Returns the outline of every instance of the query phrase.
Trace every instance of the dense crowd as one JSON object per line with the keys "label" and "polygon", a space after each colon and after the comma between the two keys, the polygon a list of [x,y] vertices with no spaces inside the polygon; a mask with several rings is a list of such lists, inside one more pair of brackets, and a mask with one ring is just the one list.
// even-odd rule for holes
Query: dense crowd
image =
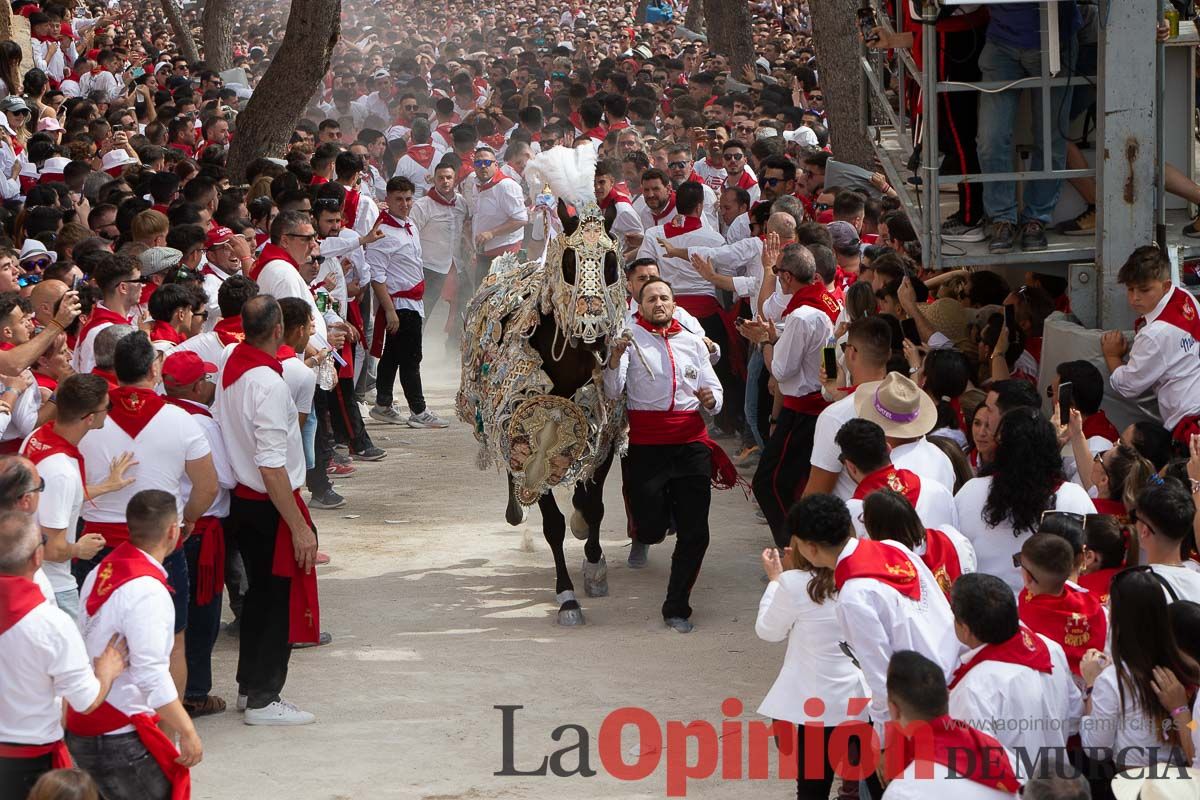
{"label": "dense crowd", "polygon": [[[676,632],[692,631],[691,592],[708,544],[709,485],[748,481],[767,542],[758,636],[788,643],[782,669],[758,711],[798,731],[798,797],[827,799],[844,763],[805,764],[806,741],[850,722],[924,727],[933,744],[884,779],[840,780],[839,797],[929,798],[947,780],[955,797],[1105,798],[1139,766],[1195,764],[1200,615],[1194,496],[1200,489],[1200,308],[1156,248],[1135,250],[1118,274],[1138,319],[1134,334],[1105,333],[1102,359],[1043,363],[1046,321],[1072,314],[1061,275],[942,269],[924,263],[916,230],[884,176],[845,169],[833,150],[807,5],[796,1],[749,3],[756,62],[740,69],[681,24],[686,9],[656,2],[639,24],[633,6],[519,0],[491,9],[455,0],[431,8],[383,2],[345,7],[332,65],[282,152],[255,158],[241,175],[226,170],[238,118],[283,40],[285,3],[237,4],[231,70],[189,60],[157,5],[13,2],[32,30],[31,59],[16,42],[0,41],[0,796],[182,798],[204,749],[191,719],[227,711],[213,691],[212,653],[227,596],[239,645],[237,708],[247,724],[286,726],[316,721],[282,696],[292,649],[323,645],[315,566],[324,563],[310,511],[345,507],[334,484],[387,458],[363,421],[437,430],[448,426],[422,395],[422,347],[428,336],[459,347],[467,304],[499,255],[536,262],[565,227],[551,187],[526,175],[531,159],[559,147],[595,151],[594,198],[624,261],[629,331],[610,346],[598,385],[629,406],[630,444],[621,469],[634,569],[671,533],[676,537],[662,617]],[[1037,4],[950,6],[935,25],[950,81],[1038,74]],[[941,234],[953,242],[989,238],[992,252],[1042,248],[1060,185],[1046,180],[1025,188],[1019,215],[1014,183],[965,184]],[[947,102],[941,147],[963,172],[1009,169],[1017,92]],[[1062,0],[1064,59],[1095,57],[1095,6]],[[1055,167],[1078,155],[1063,133],[1090,98],[1056,89]],[[1160,415],[1116,428],[1104,413],[1105,399],[1155,395]],[[875,47],[913,49],[926,29],[910,18],[899,33],[865,31]],[[1095,228],[1092,205],[1062,229],[1085,234]]]}

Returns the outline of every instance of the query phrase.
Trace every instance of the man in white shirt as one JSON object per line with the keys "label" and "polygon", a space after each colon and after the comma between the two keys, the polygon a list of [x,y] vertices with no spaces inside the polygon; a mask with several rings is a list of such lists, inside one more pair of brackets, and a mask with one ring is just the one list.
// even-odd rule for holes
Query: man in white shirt
{"label": "man in white shirt", "polygon": [[[414,203],[413,184],[406,177],[395,177],[388,182],[385,211],[379,217],[383,238],[367,247],[366,258],[371,274],[372,287],[378,306],[371,354],[379,358],[376,374],[376,402],[369,415],[374,419],[394,424],[405,423],[412,428],[446,428],[449,424],[428,409],[422,391],[420,364],[422,356],[423,299],[425,288],[421,242],[417,231],[408,217]],[[406,421],[393,406],[393,386],[398,373],[410,413]]]}
{"label": "man in white shirt", "polygon": [[[706,184],[692,168],[692,157],[691,150],[685,145],[679,144],[671,147],[667,150],[667,169],[672,187],[676,188],[686,182],[692,181],[697,183],[703,187],[704,197],[704,210],[703,217],[706,225],[716,230],[721,230],[719,215],[719,197],[712,188]],[[747,227],[746,234],[750,234]]]}
{"label": "man in white shirt", "polygon": [[271,240],[263,248],[254,266],[248,273],[249,277],[258,283],[260,292],[277,298],[296,297],[305,300],[311,305],[316,325],[316,333],[334,348],[340,348],[344,335],[338,327],[330,330],[322,313],[317,307],[309,282],[316,276],[318,266],[314,260],[319,251],[318,236],[314,229],[311,214],[300,211],[285,211],[279,213],[271,225]]}
{"label": "man in white shirt", "polygon": [[404,155],[398,160],[392,177],[406,177],[413,183],[415,196],[421,199],[429,190],[434,167],[443,153],[431,142],[432,131],[428,120],[424,118],[417,118],[412,121],[411,138]]}
{"label": "man in white shirt", "polygon": [[[170,669],[173,641],[174,612],[163,561],[176,550],[182,530],[174,495],[153,488],[132,496],[125,513],[130,537],[102,561],[83,583],[84,614],[81,627],[89,656],[100,656],[116,634],[124,637],[128,647],[130,668],[115,679],[106,701],[88,715],[68,710],[66,718],[68,748],[78,765],[92,775],[108,800],[166,800],[190,784],[189,768],[201,762],[203,745],[179,698]],[[170,735],[179,737],[178,750]]]}
{"label": "man in white shirt", "polygon": [[[97,67],[81,76],[79,81],[80,96],[89,97],[94,92],[102,92],[105,102],[112,104],[124,98],[127,92],[124,80],[118,76],[122,69],[122,57],[112,50],[102,50],[96,57]],[[133,68],[132,58],[141,59],[132,53],[131,63],[129,69]]]}
{"label": "man in white shirt", "polygon": [[1193,501],[1200,498],[1200,493],[1193,492],[1190,499],[1187,490],[1176,484],[1159,481],[1148,483],[1138,495],[1136,509],[1133,514],[1138,547],[1144,561],[1161,581],[1169,602],[1182,601],[1200,602],[1200,572],[1195,569],[1195,563],[1186,557],[1182,547],[1193,533],[1194,508]]}
{"label": "man in white shirt", "polygon": [[[19,450],[21,442],[37,425],[41,404],[41,393],[32,372],[23,369],[13,380],[6,380],[0,387],[0,397],[8,407],[9,418],[0,436],[0,453],[13,453]],[[35,322],[30,301],[16,292],[2,292],[0,296],[0,350],[12,350],[31,341]]]}
{"label": "man in white shirt", "polygon": [[219,301],[219,293],[221,288],[230,277],[240,274],[253,265],[254,257],[249,242],[242,236],[223,226],[213,225],[207,230],[205,245],[205,260],[200,270],[203,277],[203,287],[207,300],[208,315],[201,329],[206,332],[213,330],[222,318]]}
{"label": "man in white shirt", "polygon": [[952,493],[955,482],[953,466],[944,452],[924,437],[936,423],[936,407],[932,399],[910,379],[897,373],[890,373],[877,384],[861,384],[855,392],[855,407],[857,416],[873,421],[883,429],[891,450],[891,460],[897,467],[909,470],[925,481],[939,483]]}
{"label": "man in white shirt", "polygon": [[125,325],[130,324],[130,318],[139,301],[143,283],[140,276],[140,264],[137,260],[124,256],[111,255],[103,258],[94,270],[91,276],[102,294],[102,301],[94,306],[88,320],[78,331],[71,365],[77,373],[90,373],[96,367],[94,354],[95,336],[103,329],[114,324]]}
{"label": "man in white shirt", "polygon": [[[244,562],[249,586],[242,612],[238,672],[239,706],[246,709],[244,721],[252,725],[300,725],[313,723],[316,717],[283,700],[280,695],[286,681],[292,642],[319,642],[320,623],[315,566],[317,538],[299,490],[305,483],[305,460],[298,417],[276,354],[284,341],[282,315],[276,299],[262,294],[246,302],[242,310],[244,341],[231,349],[220,364],[213,409],[237,483],[232,493],[227,527],[236,540]],[[278,569],[274,553],[281,551]]]}
{"label": "man in white shirt", "polygon": [[23,799],[42,773],[71,764],[62,736],[62,699],[75,710],[87,714],[105,701],[113,681],[125,667],[124,649],[118,640],[103,649],[93,668],[82,639],[73,621],[47,600],[33,578],[43,561],[43,548],[31,516],[19,511],[0,512],[0,609],[0,686],[0,763],[0,797]]}
{"label": "man in white shirt", "polygon": [[604,212],[606,217],[611,213],[613,218],[608,232],[616,239],[621,252],[637,251],[642,242],[644,229],[641,221],[632,204],[633,200],[620,180],[621,176],[619,164],[610,160],[599,160],[596,165],[594,188],[600,209]]}
{"label": "man in white shirt", "polygon": [[524,239],[524,228],[529,218],[524,196],[519,183],[501,171],[493,149],[484,144],[474,149],[474,173],[462,182],[462,191],[470,210],[472,236],[477,254],[474,275],[462,282],[458,295],[459,307],[465,309],[496,256],[519,251]]}
{"label": "man in white shirt", "polygon": [[[644,231],[648,232],[652,229],[670,222],[676,215],[676,192],[666,173],[658,169],[652,168],[644,171],[641,176],[641,193],[633,202],[634,211],[639,215]],[[648,237],[644,237],[643,244],[647,241]]]}
{"label": "man in white shirt", "polygon": [[718,470],[734,468],[709,436],[699,409],[719,412],[723,390],[709,361],[708,349],[701,338],[684,330],[673,317],[674,305],[670,284],[657,277],[647,280],[640,293],[640,318],[627,336],[614,345],[604,376],[604,392],[609,398],[626,394],[629,412],[630,434],[626,490],[630,513],[640,542],[648,544],[660,543],[673,523],[677,536],[662,614],[666,625],[681,633],[691,632],[689,596],[709,542],[708,517],[712,483]]}
{"label": "man in white shirt", "polygon": [[722,191],[731,188],[741,188],[749,194],[751,208],[757,203],[760,192],[757,180],[748,163],[748,154],[745,146],[740,140],[732,139],[722,145],[722,158],[725,166],[726,174],[721,187]]}
{"label": "man in white shirt", "polygon": [[468,230],[469,210],[465,199],[455,188],[456,169],[452,163],[441,161],[433,171],[433,182],[426,194],[414,202],[410,218],[420,234],[421,253],[423,258],[426,304],[424,321],[428,320],[441,296],[443,286],[452,267],[457,269],[459,277],[465,275],[464,269],[468,266],[469,254],[464,246],[464,235]]}

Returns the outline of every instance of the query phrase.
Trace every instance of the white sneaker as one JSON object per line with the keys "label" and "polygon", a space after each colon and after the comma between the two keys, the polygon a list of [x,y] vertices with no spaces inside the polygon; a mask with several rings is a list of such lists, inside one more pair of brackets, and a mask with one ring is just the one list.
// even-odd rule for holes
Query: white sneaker
{"label": "white sneaker", "polygon": [[281,699],[263,708],[257,709],[246,709],[244,715],[244,723],[248,725],[279,726],[294,726],[311,724],[315,722],[315,717],[312,713],[300,710],[294,704]]}
{"label": "white sneaker", "polygon": [[416,414],[410,415],[407,421],[408,426],[414,428],[449,428],[449,422],[443,420],[431,411],[427,409],[420,414]]}
{"label": "white sneaker", "polygon": [[238,712],[245,712],[247,708],[248,696],[244,694],[238,694],[236,704],[236,708]]}
{"label": "white sneaker", "polygon": [[386,407],[377,405],[372,407],[369,413],[370,418],[383,422],[394,424],[403,424],[404,420],[400,413],[393,407],[390,406]]}

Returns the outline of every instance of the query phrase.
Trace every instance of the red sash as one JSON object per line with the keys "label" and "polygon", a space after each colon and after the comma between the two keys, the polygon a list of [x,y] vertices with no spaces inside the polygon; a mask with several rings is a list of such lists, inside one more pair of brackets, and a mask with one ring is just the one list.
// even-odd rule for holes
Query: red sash
{"label": "red sash", "polygon": [[38,428],[31,434],[23,448],[23,454],[36,464],[56,454],[63,453],[67,454],[77,462],[81,481],[86,487],[86,472],[84,459],[78,447],[64,438],[55,431],[55,421],[51,420]]}
{"label": "red sash", "polygon": [[655,411],[630,409],[628,413],[629,426],[629,443],[633,445],[677,445],[698,442],[707,446],[712,456],[711,478],[713,486],[719,489],[730,489],[739,482],[736,468],[721,447],[709,437],[706,425],[699,411]]}
{"label": "red sash", "polygon": [[861,500],[878,490],[889,489],[905,496],[915,510],[920,494],[921,484],[920,479],[916,474],[904,469],[898,469],[890,464],[885,467],[867,475],[860,481],[853,495],[853,499]]}
{"label": "red sash", "polygon": [[603,211],[619,203],[625,203],[632,204],[633,200],[624,186],[618,182],[610,191],[606,197],[598,201],[598,205]]}
{"label": "red sash", "polygon": [[122,586],[132,580],[142,577],[151,577],[160,582],[168,592],[174,593],[160,567],[153,564],[147,555],[129,542],[125,541],[120,544],[100,562],[97,568],[97,578],[85,602],[85,608],[88,616],[95,616],[106,601]]}
{"label": "red sash", "polygon": [[1082,429],[1085,439],[1093,437],[1100,437],[1114,443],[1119,441],[1120,435],[1116,428],[1107,417],[1104,411],[1100,410],[1084,419]]}
{"label": "red sash", "polygon": [[227,388],[247,372],[255,368],[264,366],[269,368],[282,378],[282,367],[276,357],[246,343],[240,343],[232,350],[226,362],[222,375],[222,388]]}
{"label": "red sash", "polygon": [[[989,788],[996,789],[1013,795],[1021,788],[1003,746],[993,737],[946,715],[925,722],[932,734],[932,753],[921,752],[913,738],[907,738],[899,743],[903,762],[895,774],[899,775],[917,758],[927,759],[951,769],[957,775]],[[888,745],[889,752],[893,745],[890,741]]]}
{"label": "red sash", "polygon": [[940,530],[932,529],[926,529],[925,552],[921,557],[924,562],[930,569],[938,583],[948,597],[952,585],[962,574],[961,564],[958,553],[950,537]]}
{"label": "red sash", "polygon": [[824,399],[823,393],[819,390],[800,396],[784,395],[782,399],[783,407],[796,413],[811,416],[818,416],[830,403]]}
{"label": "red sash", "polygon": [[8,575],[0,575],[0,634],[6,632],[30,612],[46,601],[41,589],[34,581],[23,577]]}
{"label": "red sash", "polygon": [[129,325],[128,318],[99,304],[94,307],[86,324],[82,326],[78,334],[78,342],[84,342],[87,336],[92,330],[100,325],[108,323],[122,325]]}
{"label": "red sash", "polygon": [[361,194],[356,190],[347,188],[346,192],[345,201],[343,207],[343,224],[349,228],[353,228],[355,223],[361,198]]}
{"label": "red sash", "polygon": [[417,144],[408,146],[406,153],[410,158],[423,168],[428,169],[431,164],[436,151],[432,144]]}
{"label": "red sash", "polygon": [[191,795],[190,770],[176,762],[179,752],[167,734],[158,727],[159,715],[148,712],[130,716],[105,701],[92,713],[85,715],[78,713],[68,705],[65,728],[74,735],[92,737],[99,736],[132,724],[138,738],[172,785],[171,800],[189,800]]}
{"label": "red sash", "polygon": [[177,345],[185,341],[187,337],[178,331],[166,322],[156,320],[153,325],[150,334],[151,341],[163,341]]}
{"label": "red sash", "polygon": [[1080,674],[1079,663],[1084,654],[1091,648],[1103,649],[1107,631],[1107,621],[1100,600],[1092,593],[1067,585],[1060,596],[1042,595],[1033,596],[1027,591],[1022,591],[1019,597],[1019,612],[1021,621],[1033,631],[1061,644],[1067,656],[1071,671],[1076,675]]}
{"label": "red sash", "polygon": [[299,273],[300,267],[286,250],[279,246],[268,242],[263,248],[259,256],[254,265],[248,273],[248,277],[252,280],[257,281],[263,269],[270,261],[281,260],[291,264]]}
{"label": "red sash", "polygon": [[987,661],[993,661],[1024,666],[1042,673],[1052,673],[1052,664],[1049,648],[1037,635],[1022,625],[1018,633],[1004,643],[984,645],[969,661],[956,668],[948,687],[951,691],[975,667]]}
{"label": "red sash", "polygon": [[1094,596],[1100,604],[1108,603],[1111,583],[1116,574],[1121,571],[1123,567],[1103,568],[1080,576],[1077,583]]}
{"label": "red sash", "polygon": [[825,313],[835,325],[842,309],[841,305],[827,290],[823,284],[813,283],[802,287],[791,295],[781,319],[784,319],[794,311],[803,306],[811,307]]}
{"label": "red sash", "polygon": [[1094,498],[1093,503],[1098,514],[1103,514],[1115,516],[1120,520],[1128,519],[1128,511],[1124,503],[1119,500],[1115,500],[1104,498]]}
{"label": "red sash", "polygon": [[[291,531],[281,514],[277,526],[272,568],[272,575],[290,579],[289,600],[289,643],[317,643],[320,635],[319,604],[316,569],[312,569],[307,575],[302,572],[295,560]],[[233,491],[234,495],[243,499],[264,502],[271,502],[268,495],[239,484]],[[312,527],[311,517],[298,489],[293,491],[293,497],[307,524]]]}
{"label": "red sash", "polygon": [[215,325],[213,330],[219,340],[223,346],[227,346],[231,344],[238,344],[244,341],[245,336],[243,331],[241,318],[239,314],[238,316],[223,318]]}
{"label": "red sash", "polygon": [[123,522],[101,522],[85,520],[83,534],[95,533],[105,537],[105,547],[114,548],[129,541],[129,533],[127,524]]}
{"label": "red sash", "polygon": [[905,553],[895,547],[868,539],[858,540],[856,550],[837,564],[834,573],[836,587],[840,590],[848,580],[859,578],[871,578],[886,584],[908,598],[920,601],[921,591],[918,571]]}
{"label": "red sash", "polygon": [[51,769],[70,769],[74,764],[64,740],[60,739],[56,742],[43,745],[0,744],[0,758],[7,759],[31,759],[51,755]]}
{"label": "red sash", "polygon": [[111,407],[108,413],[110,419],[124,431],[132,439],[136,439],[139,434],[161,409],[166,404],[161,396],[151,389],[129,386],[119,386],[110,390]]}
{"label": "red sash", "polygon": [[[378,359],[383,353],[386,335],[386,315],[382,309],[378,309],[375,318],[370,354]],[[393,293],[389,297],[396,299],[422,300],[424,295],[426,281],[422,280],[411,288]]]}

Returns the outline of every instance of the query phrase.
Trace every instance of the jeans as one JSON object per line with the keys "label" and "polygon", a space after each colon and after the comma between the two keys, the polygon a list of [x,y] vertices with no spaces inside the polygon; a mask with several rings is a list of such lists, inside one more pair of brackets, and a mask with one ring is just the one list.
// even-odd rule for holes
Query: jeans
{"label": "jeans", "polygon": [[57,604],[59,608],[70,616],[72,620],[78,622],[80,607],[80,603],[79,592],[77,588],[72,588],[65,591],[56,592],[55,595]]}
{"label": "jeans", "polygon": [[[979,104],[979,128],[977,140],[981,173],[1013,172],[1013,130],[1020,98],[1018,90],[981,93]],[[1041,74],[1041,51],[1037,49],[1021,49],[988,40],[978,60],[983,81],[1009,81]],[[1051,89],[1049,124],[1051,128],[1051,169],[1062,170],[1066,162],[1066,135],[1070,122],[1071,103],[1065,86]],[[1048,224],[1060,194],[1062,180],[1037,180],[1025,182],[1023,197],[1024,208],[1020,215],[1020,222],[1037,221]],[[1018,223],[1018,209],[1015,183],[1010,181],[984,183],[983,200],[985,215],[993,222]],[[1043,141],[1043,118],[1040,91],[1031,90],[1034,143],[1030,170],[1041,170],[1044,164]],[[1073,74],[1077,48],[1073,38],[1063,43],[1061,60],[1064,74]]]}
{"label": "jeans", "polygon": [[71,755],[77,766],[89,773],[96,782],[105,800],[168,800],[171,795],[171,784],[135,733],[130,733],[85,737],[67,733],[66,739]]}
{"label": "jeans", "polygon": [[376,393],[376,405],[385,408],[392,406],[394,381],[398,375],[408,407],[413,415],[419,415],[427,409],[423,393],[420,371],[422,356],[422,317],[416,310],[400,308],[397,312],[399,326],[395,332],[386,334],[384,349],[377,368]]}
{"label": "jeans", "polygon": [[760,449],[766,445],[759,427],[759,395],[758,386],[763,374],[765,366],[761,350],[756,347],[751,347],[748,353],[746,387],[744,406],[744,412],[746,420],[746,427],[753,438],[754,442]]}
{"label": "jeans", "polygon": [[[196,583],[193,579],[189,588],[188,624],[185,633],[185,656],[187,667],[186,700],[203,700],[210,693],[212,686],[211,656],[219,632],[222,606],[222,593],[218,590],[207,605],[198,605],[196,601]],[[190,576],[195,576],[202,539],[192,536],[183,545]],[[225,536],[223,530],[216,530],[205,535]]]}
{"label": "jeans", "polygon": [[317,418],[315,414],[311,413],[306,416],[305,423],[301,430],[306,465],[306,469],[313,469],[316,465],[315,442],[315,438],[317,426]]}

